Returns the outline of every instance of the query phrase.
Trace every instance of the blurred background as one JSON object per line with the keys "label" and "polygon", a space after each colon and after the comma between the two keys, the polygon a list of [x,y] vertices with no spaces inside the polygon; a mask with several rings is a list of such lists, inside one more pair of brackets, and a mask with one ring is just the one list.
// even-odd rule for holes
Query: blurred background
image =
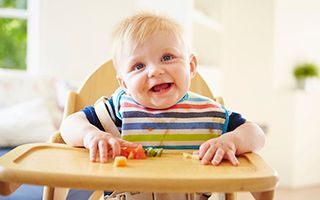
{"label": "blurred background", "polygon": [[88,74],[111,57],[111,34],[116,24],[124,18],[141,10],[148,10],[170,16],[182,24],[193,49],[198,58],[200,72],[205,78],[216,95],[223,96],[229,109],[242,113],[247,119],[257,122],[265,131],[267,138],[266,146],[260,153],[270,165],[278,171],[280,179],[278,200],[284,191],[291,191],[281,199],[301,199],[296,195],[320,194],[320,148],[318,144],[320,140],[319,124],[320,100],[320,87],[318,69],[320,62],[320,1],[315,0],[161,0],[50,0],[0,0],[0,146],[5,149],[28,142],[45,141],[51,133],[59,127],[66,93],[70,89],[76,90]]}

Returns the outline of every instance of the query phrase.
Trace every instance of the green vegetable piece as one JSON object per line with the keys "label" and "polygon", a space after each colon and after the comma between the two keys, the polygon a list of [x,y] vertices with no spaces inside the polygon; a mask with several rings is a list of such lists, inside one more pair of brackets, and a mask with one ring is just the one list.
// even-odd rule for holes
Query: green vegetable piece
{"label": "green vegetable piece", "polygon": [[147,147],[149,148],[145,148],[144,151],[148,158],[149,157],[161,157],[162,151],[163,153],[163,148],[157,148]]}
{"label": "green vegetable piece", "polygon": [[163,153],[163,148],[159,148],[158,150],[157,148],[156,157],[161,157],[162,151]]}
{"label": "green vegetable piece", "polygon": [[151,148],[152,149],[148,149],[147,156],[150,157],[154,157],[156,154],[157,153],[155,149]]}
{"label": "green vegetable piece", "polygon": [[151,147],[147,147],[149,148],[144,148],[144,152],[147,156],[149,151],[150,151]]}

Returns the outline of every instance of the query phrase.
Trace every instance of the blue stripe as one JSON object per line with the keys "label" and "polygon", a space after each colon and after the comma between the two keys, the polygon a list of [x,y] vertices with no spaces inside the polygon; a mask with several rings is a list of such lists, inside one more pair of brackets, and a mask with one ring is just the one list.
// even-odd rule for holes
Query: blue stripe
{"label": "blue stripe", "polygon": [[198,150],[200,146],[198,145],[189,145],[173,146],[168,146],[163,145],[159,146],[143,146],[143,148],[147,148],[149,147],[156,148],[171,149],[177,150],[178,148],[178,150],[181,149],[181,150],[185,149],[189,149]]}
{"label": "blue stripe", "polygon": [[227,109],[223,106],[222,107],[225,111],[225,122],[223,126],[222,133],[223,134],[227,132],[228,125],[229,121],[229,114]]}
{"label": "blue stripe", "polygon": [[122,120],[122,117],[119,111],[120,105],[120,98],[122,98],[122,95],[125,94],[125,91],[119,88],[118,88],[115,93],[115,98],[113,99],[114,103],[116,116],[121,120]]}
{"label": "blue stripe", "polygon": [[189,98],[189,101],[200,102],[212,102],[212,100],[204,98],[194,97],[193,98]]}
{"label": "blue stripe", "polygon": [[187,110],[186,111],[188,112],[172,112],[152,113],[145,112],[139,111],[126,111],[122,113],[123,117],[126,118],[191,118],[210,117],[218,117],[224,119],[225,117],[225,113],[221,111],[217,111],[197,112],[191,112]]}
{"label": "blue stripe", "polygon": [[147,129],[151,130],[156,129],[215,129],[222,130],[222,129],[224,125],[219,123],[209,122],[197,122],[195,123],[125,123],[124,122],[122,131],[127,130],[142,130]]}
{"label": "blue stripe", "polygon": [[121,97],[122,102],[123,100],[128,101],[135,103],[136,103],[133,99],[132,97],[125,95]]}
{"label": "blue stripe", "polygon": [[186,93],[183,98],[182,98],[176,103],[180,103],[184,101],[189,99],[189,95],[190,94]]}

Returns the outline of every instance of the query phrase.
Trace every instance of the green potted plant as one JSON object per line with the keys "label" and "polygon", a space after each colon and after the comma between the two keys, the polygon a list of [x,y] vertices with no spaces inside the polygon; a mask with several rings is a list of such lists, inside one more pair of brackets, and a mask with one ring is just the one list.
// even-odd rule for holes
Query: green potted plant
{"label": "green potted plant", "polygon": [[297,82],[298,88],[301,89],[306,89],[308,82],[314,82],[313,80],[317,79],[319,76],[318,66],[314,63],[308,62],[304,63],[303,63],[296,65],[296,67],[294,69],[293,74]]}

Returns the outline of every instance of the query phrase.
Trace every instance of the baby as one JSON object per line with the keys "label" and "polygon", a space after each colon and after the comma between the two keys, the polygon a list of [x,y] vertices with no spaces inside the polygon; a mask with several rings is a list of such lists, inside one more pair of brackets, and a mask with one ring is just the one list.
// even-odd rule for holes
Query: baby
{"label": "baby", "polygon": [[[202,164],[206,165],[210,164],[217,165],[224,159],[228,160],[235,166],[239,164],[236,156],[247,152],[258,151],[265,144],[265,137],[259,126],[246,120],[238,113],[230,111],[216,102],[208,98],[189,91],[191,81],[197,71],[197,57],[191,53],[180,25],[167,17],[145,13],[140,13],[125,19],[117,28],[114,34],[114,52],[113,61],[117,74],[117,79],[120,86],[105,103],[105,108],[121,134],[121,138],[117,137],[110,133],[106,132],[98,118],[93,106],[88,106],[81,111],[71,115],[64,120],[61,127],[61,134],[66,143],[73,146],[83,146],[89,150],[90,161],[97,161],[99,156],[99,162],[107,162],[108,158],[120,155],[121,147],[135,147],[138,143],[146,147],[160,147],[166,149],[192,149],[199,150],[199,155]],[[176,195],[173,199],[180,199]]]}

